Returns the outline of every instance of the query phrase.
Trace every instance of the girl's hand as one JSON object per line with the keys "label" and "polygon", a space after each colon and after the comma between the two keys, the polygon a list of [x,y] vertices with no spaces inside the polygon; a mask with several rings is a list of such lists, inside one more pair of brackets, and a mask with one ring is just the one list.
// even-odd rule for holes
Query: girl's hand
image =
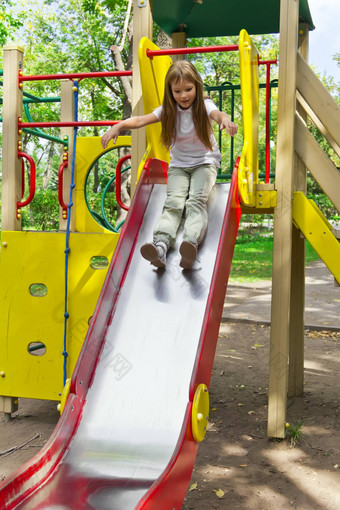
{"label": "girl's hand", "polygon": [[113,140],[113,144],[115,143],[119,135],[119,129],[117,124],[113,126],[106,132],[104,134],[101,138],[101,142],[103,149],[107,149],[106,148],[108,144],[111,139]]}
{"label": "girl's hand", "polygon": [[232,136],[236,135],[238,128],[237,124],[236,124],[229,119],[225,119],[220,125],[220,130],[221,130],[225,129],[227,133],[229,133],[231,137]]}

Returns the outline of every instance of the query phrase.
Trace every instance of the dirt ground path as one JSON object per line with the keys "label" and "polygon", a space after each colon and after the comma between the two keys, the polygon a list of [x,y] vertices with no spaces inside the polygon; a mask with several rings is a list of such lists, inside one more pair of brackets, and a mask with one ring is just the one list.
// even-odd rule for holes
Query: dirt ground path
{"label": "dirt ground path", "polygon": [[[269,327],[265,325],[225,322],[221,326],[210,389],[210,421],[207,436],[200,446],[195,467],[183,510],[241,509],[246,510],[288,509],[309,510],[340,510],[340,332],[307,331],[305,341],[305,395],[288,402],[288,420],[292,429],[297,421],[302,423],[297,443],[293,448],[287,440],[277,441],[266,438],[269,340]],[[28,460],[45,444],[59,418],[55,402],[22,400],[12,421],[7,423],[0,416],[0,480],[4,478]],[[26,446],[4,454],[6,450],[20,446],[32,439]]]}

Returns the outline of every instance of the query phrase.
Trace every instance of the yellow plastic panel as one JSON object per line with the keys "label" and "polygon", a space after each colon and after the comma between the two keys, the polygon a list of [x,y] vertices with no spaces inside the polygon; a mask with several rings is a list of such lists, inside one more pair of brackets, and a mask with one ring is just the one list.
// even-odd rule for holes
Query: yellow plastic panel
{"label": "yellow plastic panel", "polygon": [[[5,373],[0,379],[0,395],[42,399],[59,400],[63,389],[64,310],[65,254],[65,234],[45,232],[1,232],[0,269],[0,371]],[[110,261],[118,239],[119,234],[92,234],[70,233],[70,244],[68,290],[68,310],[69,314],[67,340],[67,377],[71,376],[88,328],[89,319],[92,315],[108,270],[97,270],[90,267],[90,261],[92,256],[106,256]],[[47,291],[46,296],[40,297],[31,295],[29,288],[33,284],[45,284]],[[43,343],[46,349],[44,354],[39,355],[39,350],[34,354],[28,353],[28,344]]]}
{"label": "yellow plastic panel", "polygon": [[340,243],[333,234],[329,227],[329,223],[322,213],[312,201],[307,199],[305,195],[301,192],[294,192],[293,197],[293,222],[302,232],[339,283],[340,283]]}
{"label": "yellow plastic panel", "polygon": [[239,48],[240,70],[243,119],[244,143],[239,165],[239,190],[241,201],[244,205],[251,206],[255,206],[255,187],[258,180],[258,142],[259,120],[259,82],[258,59],[258,52],[251,40],[246,30],[241,30],[239,38]]}
{"label": "yellow plastic panel", "polygon": [[[147,38],[142,38],[139,45],[139,58],[140,72],[143,96],[144,115],[150,113],[162,104],[164,93],[164,83],[166,74],[172,62],[170,56],[157,56],[152,59],[146,56],[146,49],[155,50],[159,49],[154,43]],[[146,160],[150,158],[156,158],[164,161],[169,162],[169,153],[160,142],[161,128],[161,123],[156,123],[146,127],[147,145],[146,152],[139,167],[138,175],[138,179],[144,166]]]}
{"label": "yellow plastic panel", "polygon": [[101,143],[101,137],[81,137],[77,138],[76,165],[76,172],[75,181],[76,185],[75,190],[76,230],[80,232],[106,233],[110,231],[97,223],[89,212],[85,199],[85,185],[87,174],[95,162],[100,156],[116,147],[122,147],[131,146],[131,136],[120,136],[115,144],[110,143],[108,148],[103,150]]}

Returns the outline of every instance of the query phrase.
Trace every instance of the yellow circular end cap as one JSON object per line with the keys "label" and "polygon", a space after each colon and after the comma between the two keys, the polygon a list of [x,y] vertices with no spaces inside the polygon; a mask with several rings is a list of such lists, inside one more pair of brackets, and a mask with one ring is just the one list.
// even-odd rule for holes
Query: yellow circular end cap
{"label": "yellow circular end cap", "polygon": [[197,388],[194,397],[192,408],[191,424],[193,437],[196,442],[201,442],[204,438],[206,433],[209,417],[209,395],[207,387],[205,384],[200,384]]}

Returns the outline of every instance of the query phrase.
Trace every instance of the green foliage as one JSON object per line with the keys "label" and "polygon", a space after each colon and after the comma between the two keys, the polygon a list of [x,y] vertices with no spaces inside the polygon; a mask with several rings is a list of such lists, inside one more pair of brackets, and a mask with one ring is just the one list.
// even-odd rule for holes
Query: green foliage
{"label": "green foliage", "polygon": [[50,231],[58,230],[59,222],[59,205],[56,193],[49,189],[45,190],[39,190],[35,195],[34,199],[28,207],[22,209],[22,229],[32,229],[33,226],[35,230]]}
{"label": "green foliage", "polygon": [[[262,225],[256,224],[247,217],[247,224],[241,224],[241,228],[239,232],[234,252],[231,271],[230,279],[242,282],[269,279],[273,278],[272,277],[273,232]],[[318,259],[319,257],[311,246],[306,240],[306,264]]]}
{"label": "green foliage", "polygon": [[13,7],[13,2],[10,0],[0,0],[0,47],[4,45],[7,41],[11,33],[15,30],[19,29],[23,25],[23,21],[10,9]]}
{"label": "green foliage", "polygon": [[295,420],[294,425],[290,425],[289,423],[286,423],[286,436],[288,440],[290,445],[292,448],[298,445],[301,440],[303,436],[302,427],[303,426],[303,422],[299,420]]}

